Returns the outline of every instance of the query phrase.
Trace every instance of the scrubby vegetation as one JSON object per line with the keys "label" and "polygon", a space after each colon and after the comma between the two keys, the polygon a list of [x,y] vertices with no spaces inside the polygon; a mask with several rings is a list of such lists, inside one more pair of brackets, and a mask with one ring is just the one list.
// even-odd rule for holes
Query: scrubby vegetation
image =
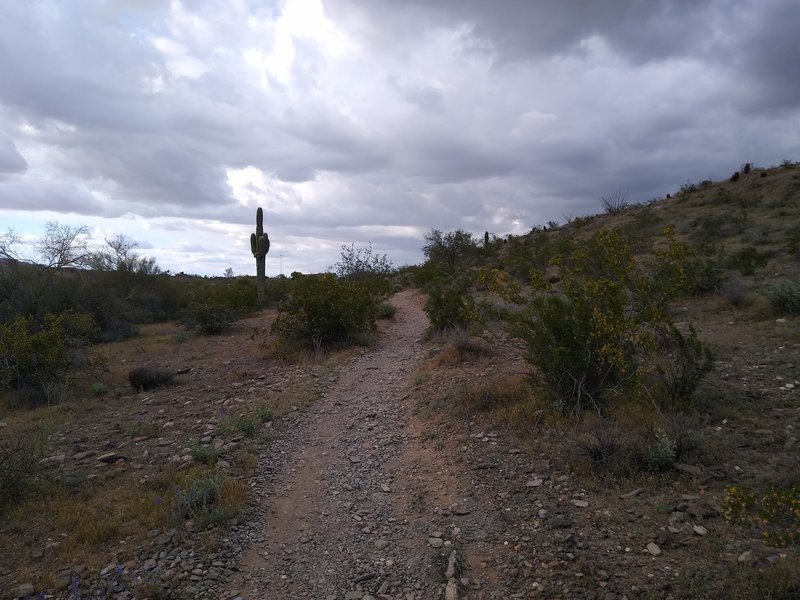
{"label": "scrubby vegetation", "polygon": [[[198,278],[164,273],[130,241],[120,237],[92,249],[85,229],[51,224],[29,256],[13,231],[0,237],[0,513],[5,531],[18,535],[23,513],[33,511],[60,527],[60,558],[79,551],[101,556],[122,539],[136,547],[153,528],[187,530],[226,526],[247,502],[246,476],[255,468],[257,448],[268,442],[273,419],[312,400],[325,388],[325,365],[339,348],[370,343],[380,318],[393,319],[396,310],[387,297],[405,285],[423,288],[430,325],[428,373],[440,371],[444,392],[436,410],[453,410],[476,430],[488,423],[514,431],[525,444],[543,444],[542,456],[565,456],[562,471],[584,486],[646,488],[650,494],[690,479],[721,500],[717,506],[735,535],[761,537],[771,548],[797,544],[797,481],[784,456],[796,449],[796,433],[777,424],[795,409],[796,318],[800,313],[800,224],[796,221],[799,189],[791,164],[762,180],[757,171],[736,181],[687,183],[674,198],[635,205],[624,193],[602,198],[604,215],[570,217],[564,225],[549,223],[521,236],[475,238],[470,232],[432,230],[424,239],[425,264],[396,271],[387,257],[367,247],[345,246],[333,273],[265,279],[262,297],[251,277]],[[169,354],[181,352],[199,363],[231,336],[261,362],[240,371],[229,353],[205,364],[205,389],[226,389],[201,408],[194,364],[175,364]],[[741,448],[770,458],[746,475],[729,465]],[[170,466],[147,464],[147,453],[134,454],[138,444],[168,448]],[[769,329],[780,342],[751,358],[752,338]],[[302,364],[320,365],[319,384],[294,385]],[[285,383],[262,388],[264,370],[285,369]],[[496,361],[513,353],[518,362],[495,375]],[[179,433],[173,416],[182,410],[192,430]],[[95,433],[93,420],[107,413],[116,421]],[[460,370],[477,373],[475,379],[456,385],[452,376]],[[79,507],[102,516],[72,519]],[[69,467],[73,455],[88,461],[79,470]],[[272,356],[262,350],[265,338],[280,351]],[[774,421],[769,427],[757,425],[766,415]],[[69,431],[74,421],[89,429]],[[733,414],[738,429],[727,431]],[[796,577],[784,587],[796,589]]]}
{"label": "scrubby vegetation", "polygon": [[373,254],[371,247],[356,249],[353,245],[342,247],[341,260],[334,266],[337,276],[329,274],[296,277],[291,291],[288,296],[279,306],[280,314],[271,327],[272,332],[277,338],[283,353],[306,349],[320,351],[352,344],[366,344],[375,328],[380,306],[392,288],[388,277],[392,272],[391,263],[385,255]]}

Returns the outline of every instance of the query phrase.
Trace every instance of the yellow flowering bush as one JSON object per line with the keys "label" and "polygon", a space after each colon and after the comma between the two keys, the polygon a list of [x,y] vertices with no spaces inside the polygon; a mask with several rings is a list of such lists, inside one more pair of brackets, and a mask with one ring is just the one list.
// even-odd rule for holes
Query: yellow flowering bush
{"label": "yellow flowering bush", "polygon": [[57,314],[46,314],[40,325],[29,319],[21,316],[8,323],[0,325],[0,387],[17,389],[28,388],[37,393],[44,391],[47,385],[64,377],[70,364],[71,351],[82,346],[96,334],[97,328],[93,320],[88,315],[71,311],[67,311]]}
{"label": "yellow flowering bush", "polygon": [[782,546],[800,543],[800,490],[794,486],[784,487],[772,486],[766,494],[762,495],[734,486],[726,488],[722,509],[723,515],[728,522],[748,524],[759,530],[767,543],[774,546]]}
{"label": "yellow flowering bush", "polygon": [[[649,265],[638,265],[626,240],[617,230],[601,230],[588,239],[578,243],[572,251],[557,258],[561,280],[556,286],[540,276],[531,279],[531,298],[520,313],[512,318],[512,331],[527,343],[526,357],[555,394],[557,406],[563,410],[595,409],[600,412],[621,387],[636,380],[642,358],[657,351],[664,331],[671,332],[679,342],[688,340],[692,343],[675,344],[674,352],[682,385],[675,389],[680,396],[690,394],[709,369],[711,359],[694,336],[685,339],[671,325],[666,303],[682,289],[684,276],[681,265],[682,247],[673,244],[674,238],[667,237],[672,259],[663,266],[664,275]],[[700,369],[686,370],[681,362],[694,363],[701,359],[708,362]],[[493,281],[502,292],[510,288],[500,277],[494,277]]]}

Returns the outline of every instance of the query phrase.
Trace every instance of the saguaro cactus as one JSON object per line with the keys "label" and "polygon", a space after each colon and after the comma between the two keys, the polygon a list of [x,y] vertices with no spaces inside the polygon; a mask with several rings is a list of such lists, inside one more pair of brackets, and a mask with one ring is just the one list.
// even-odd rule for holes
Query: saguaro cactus
{"label": "saguaro cactus", "polygon": [[257,270],[257,283],[258,299],[259,303],[263,303],[265,294],[264,288],[265,280],[265,268],[266,256],[269,250],[270,244],[268,236],[263,229],[263,209],[258,207],[256,217],[256,233],[251,233],[250,240],[252,253],[256,260]]}

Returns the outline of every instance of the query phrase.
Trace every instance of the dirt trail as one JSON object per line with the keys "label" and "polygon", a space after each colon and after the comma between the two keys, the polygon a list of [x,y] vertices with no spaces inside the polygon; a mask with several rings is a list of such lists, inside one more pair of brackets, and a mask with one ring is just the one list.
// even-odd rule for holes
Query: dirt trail
{"label": "dirt trail", "polygon": [[393,298],[398,314],[374,348],[350,362],[329,390],[280,435],[269,450],[270,462],[256,488],[263,497],[261,531],[254,531],[230,589],[246,600],[265,598],[323,598],[328,599],[397,598],[405,600],[444,597],[446,564],[451,552],[450,531],[437,531],[439,507],[456,505],[458,481],[445,460],[423,444],[413,425],[410,407],[411,378],[421,356],[420,338],[427,324],[420,295],[406,290]]}

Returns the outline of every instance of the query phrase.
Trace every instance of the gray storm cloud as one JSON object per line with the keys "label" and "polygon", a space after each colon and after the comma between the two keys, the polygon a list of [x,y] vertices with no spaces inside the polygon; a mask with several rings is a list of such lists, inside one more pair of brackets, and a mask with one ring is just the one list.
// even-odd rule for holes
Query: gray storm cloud
{"label": "gray storm cloud", "polygon": [[[699,0],[454,1],[320,0],[162,2],[79,0],[71,2],[9,0],[0,21],[0,208],[9,212],[4,220],[43,210],[107,218],[132,217],[217,221],[232,226],[249,225],[255,205],[267,207],[276,239],[307,239],[303,248],[316,244],[321,255],[347,241],[372,242],[400,253],[397,263],[418,260],[422,234],[431,227],[520,232],[547,220],[599,210],[598,197],[623,188],[637,201],[671,192],[688,179],[723,177],[744,161],[773,165],[797,152],[800,133],[800,48],[793,23],[800,21],[800,6],[793,0]],[[332,265],[336,256],[320,256],[313,264]]]}

